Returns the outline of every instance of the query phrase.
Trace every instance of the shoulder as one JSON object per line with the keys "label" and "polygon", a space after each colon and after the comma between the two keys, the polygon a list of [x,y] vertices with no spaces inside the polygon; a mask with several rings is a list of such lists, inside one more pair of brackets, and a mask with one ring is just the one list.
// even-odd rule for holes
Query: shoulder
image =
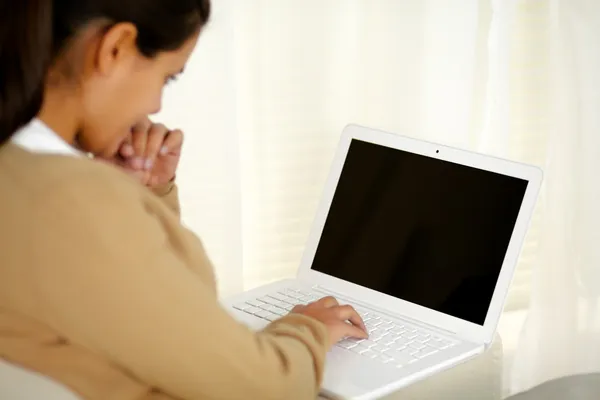
{"label": "shoulder", "polygon": [[63,156],[34,154],[23,151],[2,149],[0,153],[0,186],[7,188],[2,198],[3,207],[0,211],[3,220],[10,220],[12,225],[21,225],[40,245],[54,243],[59,237],[73,246],[119,247],[114,243],[127,243],[133,246],[137,244],[147,246],[151,243],[159,247],[172,236],[183,236],[183,230],[178,219],[164,203],[148,189],[115,167],[92,159]]}
{"label": "shoulder", "polygon": [[[91,159],[65,156],[30,154],[19,154],[18,160],[11,162],[12,181],[18,182],[15,196],[31,199],[32,213],[50,220],[70,221],[74,218],[97,220],[99,215],[103,215],[107,223],[111,217],[133,219],[148,216],[150,210],[152,215],[169,212],[167,208],[151,191],[117,168],[109,164]],[[103,223],[100,218],[97,223]]]}
{"label": "shoulder", "polygon": [[89,159],[63,158],[47,163],[47,168],[54,171],[48,176],[48,171],[39,173],[44,174],[45,185],[38,188],[38,195],[34,199],[29,217],[35,229],[34,235],[39,247],[50,246],[48,253],[57,246],[56,240],[60,239],[65,248],[62,257],[66,257],[65,252],[71,252],[70,258],[93,254],[96,259],[109,259],[117,256],[122,259],[128,259],[127,253],[133,252],[131,256],[142,257],[144,252],[163,248],[172,233],[179,231],[178,222],[160,200],[149,190],[113,166]]}
{"label": "shoulder", "polygon": [[141,195],[150,193],[146,189],[114,166],[85,157],[32,153],[9,144],[0,148],[0,163],[3,167],[0,173],[0,180],[18,182],[18,189],[24,192],[23,195],[56,197],[62,194],[66,196],[85,196],[100,191],[116,191],[125,195]]}

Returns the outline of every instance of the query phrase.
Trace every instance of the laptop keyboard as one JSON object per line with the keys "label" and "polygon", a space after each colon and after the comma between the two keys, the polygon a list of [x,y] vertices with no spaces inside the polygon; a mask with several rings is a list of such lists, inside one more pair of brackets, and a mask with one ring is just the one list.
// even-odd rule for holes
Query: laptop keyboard
{"label": "laptop keyboard", "polygon": [[[457,343],[432,332],[407,323],[394,321],[383,315],[360,307],[353,306],[362,318],[369,332],[369,338],[365,340],[351,338],[347,338],[337,343],[337,347],[343,348],[368,358],[400,368],[450,348]],[[234,305],[234,308],[267,321],[273,321],[287,314],[297,305],[305,305],[324,297],[324,295],[305,289],[287,288],[253,300],[249,300],[244,303]]]}

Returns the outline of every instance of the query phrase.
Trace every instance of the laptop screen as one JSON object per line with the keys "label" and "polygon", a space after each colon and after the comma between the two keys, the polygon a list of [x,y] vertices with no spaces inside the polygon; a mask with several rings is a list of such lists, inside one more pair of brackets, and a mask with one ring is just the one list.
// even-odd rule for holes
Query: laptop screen
{"label": "laptop screen", "polygon": [[361,141],[355,139],[351,143],[312,265],[312,269],[478,325],[483,325],[494,291],[528,183],[528,181]]}

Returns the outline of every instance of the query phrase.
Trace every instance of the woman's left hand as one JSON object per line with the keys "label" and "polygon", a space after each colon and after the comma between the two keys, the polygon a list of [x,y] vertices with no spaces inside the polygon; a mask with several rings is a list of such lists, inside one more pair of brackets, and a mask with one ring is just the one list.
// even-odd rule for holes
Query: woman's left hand
{"label": "woman's left hand", "polygon": [[168,183],[174,179],[180,158],[183,141],[183,133],[179,130],[170,130],[162,124],[153,123],[148,118],[132,128],[131,133],[119,148],[117,157],[112,161],[126,172],[136,177],[143,184],[150,187],[157,187]]}

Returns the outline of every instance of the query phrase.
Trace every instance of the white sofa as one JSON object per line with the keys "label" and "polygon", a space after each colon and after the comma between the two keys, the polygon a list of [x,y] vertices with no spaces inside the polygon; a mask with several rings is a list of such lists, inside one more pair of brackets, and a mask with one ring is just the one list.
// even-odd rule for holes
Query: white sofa
{"label": "white sofa", "polygon": [[5,400],[79,400],[79,397],[63,386],[41,375],[15,366],[0,358],[0,399]]}
{"label": "white sofa", "polygon": [[[502,345],[499,337],[487,353],[477,358],[404,389],[386,398],[386,400],[418,400],[433,399],[456,400],[500,400],[502,396]],[[81,400],[73,393],[61,385],[41,375],[19,368],[0,359],[0,400]]]}

